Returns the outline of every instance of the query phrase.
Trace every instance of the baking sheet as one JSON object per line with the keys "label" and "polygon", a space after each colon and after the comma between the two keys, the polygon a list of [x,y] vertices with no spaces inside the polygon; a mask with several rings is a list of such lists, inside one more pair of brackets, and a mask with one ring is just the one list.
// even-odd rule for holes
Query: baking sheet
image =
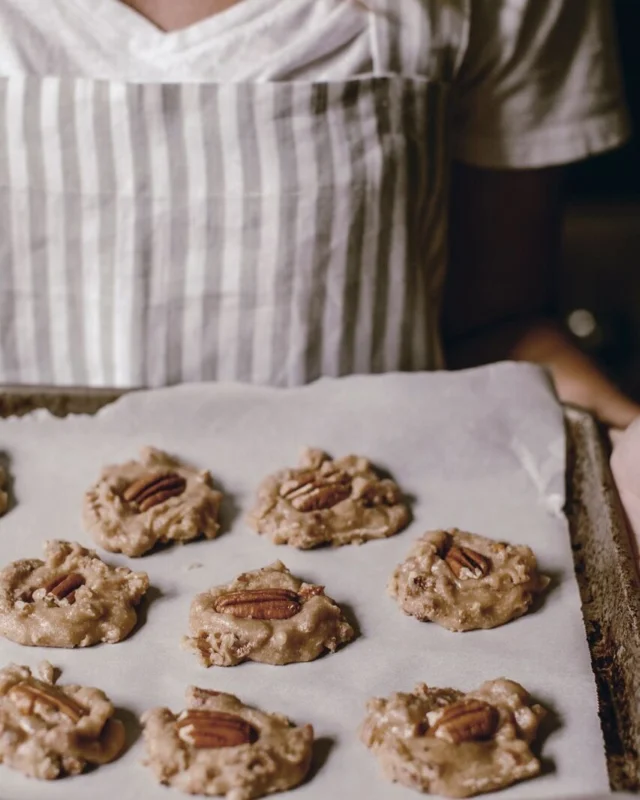
{"label": "baking sheet", "polygon": [[[218,540],[169,549],[135,561],[111,555],[106,559],[148,571],[154,588],[144,624],[127,642],[75,651],[31,649],[0,641],[0,660],[36,665],[44,656],[64,669],[62,681],[91,683],[104,689],[124,712],[136,739],[135,717],[153,705],[182,708],[184,688],[190,683],[240,694],[245,702],[286,713],[298,723],[313,722],[318,738],[314,777],[292,796],[303,798],[411,798],[414,792],[385,783],[371,754],[359,743],[356,733],[368,697],[412,688],[418,681],[470,690],[489,678],[506,676],[520,682],[555,713],[543,746],[545,775],[501,793],[501,797],[544,798],[608,792],[608,782],[594,687],[566,521],[563,515],[565,454],[563,416],[543,372],[532,366],[504,364],[469,372],[355,377],[289,390],[217,385],[188,386],[127,396],[94,417],[51,418],[45,411],[25,419],[0,422],[0,449],[8,452],[15,481],[16,507],[0,523],[0,563],[39,555],[46,538],[67,538],[89,543],[79,524],[83,491],[103,464],[128,459],[144,444],[154,444],[210,470],[229,497],[225,509],[226,532]],[[193,594],[279,558],[304,579],[327,585],[327,591],[353,614],[362,633],[359,639],[339,652],[310,664],[279,667],[249,664],[230,669],[206,669],[179,647]],[[457,526],[534,547],[544,571],[555,580],[543,608],[496,631],[455,634],[404,616],[384,591],[388,576],[424,529]],[[413,525],[393,539],[360,547],[302,553],[270,544],[249,530],[243,520],[259,481],[269,472],[295,462],[302,446],[321,446],[334,455],[361,452],[391,472],[413,499]],[[44,786],[0,767],[2,800],[36,797],[165,798],[174,793],[156,786],[150,773],[139,764],[144,751],[138,738],[123,758],[90,774]]]}
{"label": "baking sheet", "polygon": [[604,737],[610,784],[614,789],[639,791],[640,785],[640,668],[640,587],[637,557],[609,465],[609,456],[604,433],[593,418],[583,411],[567,407],[565,414],[569,437],[566,512],[569,519],[576,574],[582,598],[582,610],[598,692],[600,717]]}

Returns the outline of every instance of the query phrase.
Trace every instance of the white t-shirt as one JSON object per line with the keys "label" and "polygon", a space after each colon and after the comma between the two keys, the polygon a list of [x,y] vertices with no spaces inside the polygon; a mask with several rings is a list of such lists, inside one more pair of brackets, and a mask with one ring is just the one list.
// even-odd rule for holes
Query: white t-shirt
{"label": "white t-shirt", "polygon": [[[569,162],[620,144],[628,134],[608,0],[421,0],[434,23],[433,43],[446,58],[425,59],[429,66],[421,77],[453,84],[453,154],[458,159],[481,166],[504,168],[537,167]],[[242,0],[230,9],[183,30],[166,34],[119,0],[0,0],[0,75],[64,75],[133,82],[215,82],[293,80],[342,80],[371,73],[373,60],[369,15],[362,13],[361,0]],[[374,9],[376,0],[366,0]],[[458,24],[447,24],[456,16]]]}

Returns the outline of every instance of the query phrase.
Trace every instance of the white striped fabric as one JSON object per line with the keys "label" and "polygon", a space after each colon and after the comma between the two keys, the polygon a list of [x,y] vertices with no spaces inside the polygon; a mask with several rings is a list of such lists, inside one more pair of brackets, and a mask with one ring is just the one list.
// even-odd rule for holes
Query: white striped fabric
{"label": "white striped fabric", "polygon": [[445,259],[446,175],[446,86],[415,77],[429,28],[426,24],[410,37],[395,32],[391,13],[376,13],[372,23],[375,75],[350,81],[321,83],[129,84],[57,77],[0,79],[0,382],[121,387],[164,385],[183,381],[232,380],[283,385],[302,384],[324,375],[435,368],[440,365],[437,325]]}

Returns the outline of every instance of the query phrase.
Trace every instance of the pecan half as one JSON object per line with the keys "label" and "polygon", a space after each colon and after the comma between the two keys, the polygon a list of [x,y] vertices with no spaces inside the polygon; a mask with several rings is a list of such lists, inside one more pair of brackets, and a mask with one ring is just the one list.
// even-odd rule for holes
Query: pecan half
{"label": "pecan half", "polygon": [[238,716],[221,712],[191,709],[183,713],[177,722],[178,734],[181,739],[197,749],[207,749],[233,747],[255,743],[259,737],[259,733],[249,722]]}
{"label": "pecan half", "polygon": [[60,690],[39,681],[32,680],[21,682],[12,687],[7,696],[15,703],[21,714],[26,715],[37,713],[36,706],[39,703],[54,709],[65,715],[75,723],[88,712],[73,699]]}
{"label": "pecan half", "polygon": [[448,565],[456,577],[463,580],[470,578],[478,579],[489,574],[491,567],[490,561],[485,557],[479,553],[469,548],[453,545],[449,549],[445,556],[445,560]]}
{"label": "pecan half", "polygon": [[351,496],[352,486],[352,480],[350,476],[341,470],[335,469],[324,473],[308,472],[283,483],[280,489],[280,496],[289,501],[296,510],[306,512],[329,509]]}
{"label": "pecan half", "polygon": [[441,716],[428,731],[428,735],[432,735],[457,745],[463,742],[485,740],[491,738],[497,729],[499,721],[499,713],[495,707],[483,701],[474,699],[465,699],[447,706]]}
{"label": "pecan half", "polygon": [[84,576],[78,573],[71,573],[55,578],[43,587],[46,593],[53,596],[58,600],[66,599],[70,605],[75,602],[75,591],[86,583]]}
{"label": "pecan half", "polygon": [[140,513],[144,513],[151,508],[164,502],[170,498],[181,495],[186,490],[186,479],[175,473],[164,473],[148,475],[132,483],[125,491],[123,496],[126,501],[137,506]]}
{"label": "pecan half", "polygon": [[300,596],[295,592],[283,589],[273,588],[275,589],[258,589],[227,593],[219,597],[214,604],[214,610],[218,613],[222,613],[246,619],[267,620],[283,620],[291,618],[300,612],[302,605]]}

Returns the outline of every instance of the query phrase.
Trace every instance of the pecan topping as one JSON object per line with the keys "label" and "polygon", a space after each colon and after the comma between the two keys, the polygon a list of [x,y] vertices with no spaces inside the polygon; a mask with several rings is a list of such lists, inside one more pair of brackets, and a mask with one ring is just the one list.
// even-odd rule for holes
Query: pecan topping
{"label": "pecan topping", "polygon": [[52,580],[44,588],[46,593],[51,595],[58,600],[66,599],[70,605],[75,602],[75,591],[86,583],[84,576],[78,573],[71,573],[69,574],[60,576]]}
{"label": "pecan topping", "polygon": [[352,486],[352,480],[350,476],[341,470],[335,469],[324,473],[312,472],[307,471],[290,480],[283,483],[280,489],[280,496],[289,501],[296,510],[306,512],[329,509],[351,496]]}
{"label": "pecan topping", "polygon": [[37,704],[39,703],[59,711],[75,723],[88,712],[73,699],[60,690],[36,680],[21,682],[12,687],[7,696],[15,703],[21,714],[26,715],[37,713]]}
{"label": "pecan topping", "polygon": [[459,744],[463,742],[485,740],[491,738],[497,729],[499,721],[499,713],[495,707],[485,702],[474,699],[465,699],[447,706],[442,714],[432,727],[428,731],[428,735],[433,735],[454,744]]}
{"label": "pecan topping", "polygon": [[151,508],[164,502],[170,498],[181,495],[186,490],[186,479],[177,474],[169,472],[157,474],[147,475],[131,484],[125,491],[123,496],[126,501],[136,505],[140,513],[144,513]]}
{"label": "pecan topping", "polygon": [[259,736],[258,732],[252,725],[242,718],[228,713],[192,709],[183,713],[177,722],[178,734],[181,739],[197,749],[207,749],[233,747],[255,743]]}
{"label": "pecan topping", "polygon": [[302,605],[300,596],[296,593],[289,590],[275,588],[273,589],[263,589],[247,590],[225,594],[219,597],[214,604],[214,610],[218,613],[223,613],[246,619],[267,620],[283,620],[291,618],[300,612]]}
{"label": "pecan topping", "polygon": [[479,553],[469,548],[452,545],[445,556],[445,560],[448,565],[456,577],[463,580],[470,578],[478,579],[489,574],[491,567],[490,561]]}

